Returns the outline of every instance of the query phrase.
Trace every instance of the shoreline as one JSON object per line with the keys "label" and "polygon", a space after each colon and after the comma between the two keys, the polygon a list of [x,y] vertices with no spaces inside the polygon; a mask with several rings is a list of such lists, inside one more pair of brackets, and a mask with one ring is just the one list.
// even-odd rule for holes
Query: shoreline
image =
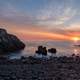
{"label": "shoreline", "polygon": [[29,56],[31,57],[24,58],[26,57],[22,57],[21,59],[15,59],[11,60],[7,59],[0,59],[0,80],[6,80],[4,79],[9,80],[79,80],[80,78],[80,57],[74,57],[76,58],[70,57],[54,57],[50,59],[42,59],[36,58]]}

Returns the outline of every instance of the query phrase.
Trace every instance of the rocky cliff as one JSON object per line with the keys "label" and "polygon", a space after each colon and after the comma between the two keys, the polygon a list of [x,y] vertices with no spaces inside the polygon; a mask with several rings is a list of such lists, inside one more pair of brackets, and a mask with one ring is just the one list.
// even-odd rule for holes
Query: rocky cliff
{"label": "rocky cliff", "polygon": [[0,53],[4,53],[17,51],[23,49],[24,49],[25,45],[23,42],[18,39],[15,35],[10,34],[9,35],[5,29],[0,29]]}

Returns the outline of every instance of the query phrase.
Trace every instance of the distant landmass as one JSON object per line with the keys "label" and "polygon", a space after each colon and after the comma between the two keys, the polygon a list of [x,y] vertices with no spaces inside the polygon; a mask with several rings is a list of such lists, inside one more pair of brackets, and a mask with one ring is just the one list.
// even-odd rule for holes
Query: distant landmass
{"label": "distant landmass", "polygon": [[73,45],[76,47],[80,47],[80,45]]}
{"label": "distant landmass", "polygon": [[24,49],[25,48],[25,44],[21,41],[18,39],[19,38],[15,36],[15,35],[7,33],[8,32],[4,29],[0,28],[0,54],[11,52],[12,52]]}

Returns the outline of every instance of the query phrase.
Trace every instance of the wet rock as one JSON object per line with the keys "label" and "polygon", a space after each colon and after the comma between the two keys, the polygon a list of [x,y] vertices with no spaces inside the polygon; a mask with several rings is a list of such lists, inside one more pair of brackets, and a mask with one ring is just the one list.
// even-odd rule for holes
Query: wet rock
{"label": "wet rock", "polygon": [[38,54],[47,55],[47,51],[46,47],[40,46],[38,46],[38,50],[35,52]]}
{"label": "wet rock", "polygon": [[57,51],[56,48],[50,48],[52,49],[48,49],[48,52],[55,54],[56,54]]}
{"label": "wet rock", "polygon": [[25,45],[23,42],[18,39],[15,35],[10,34],[9,35],[5,29],[0,29],[0,53],[4,53],[17,51],[23,49],[24,49]]}
{"label": "wet rock", "polygon": [[38,46],[38,50],[35,52],[38,54],[42,54],[43,46]]}

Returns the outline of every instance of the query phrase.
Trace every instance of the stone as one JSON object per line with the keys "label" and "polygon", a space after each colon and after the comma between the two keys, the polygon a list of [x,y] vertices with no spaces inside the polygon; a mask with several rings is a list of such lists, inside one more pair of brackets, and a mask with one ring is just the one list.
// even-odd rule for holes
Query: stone
{"label": "stone", "polygon": [[46,47],[40,46],[38,46],[38,50],[35,52],[40,55],[41,53],[41,55],[45,55],[46,56],[47,55],[47,51]]}
{"label": "stone", "polygon": [[25,44],[21,41],[18,39],[19,38],[14,35],[7,33],[8,32],[4,29],[0,29],[0,54],[11,52],[12,52],[24,49],[25,48]]}
{"label": "stone", "polygon": [[55,54],[56,54],[57,51],[56,48],[50,48],[52,49],[48,49],[48,52]]}

